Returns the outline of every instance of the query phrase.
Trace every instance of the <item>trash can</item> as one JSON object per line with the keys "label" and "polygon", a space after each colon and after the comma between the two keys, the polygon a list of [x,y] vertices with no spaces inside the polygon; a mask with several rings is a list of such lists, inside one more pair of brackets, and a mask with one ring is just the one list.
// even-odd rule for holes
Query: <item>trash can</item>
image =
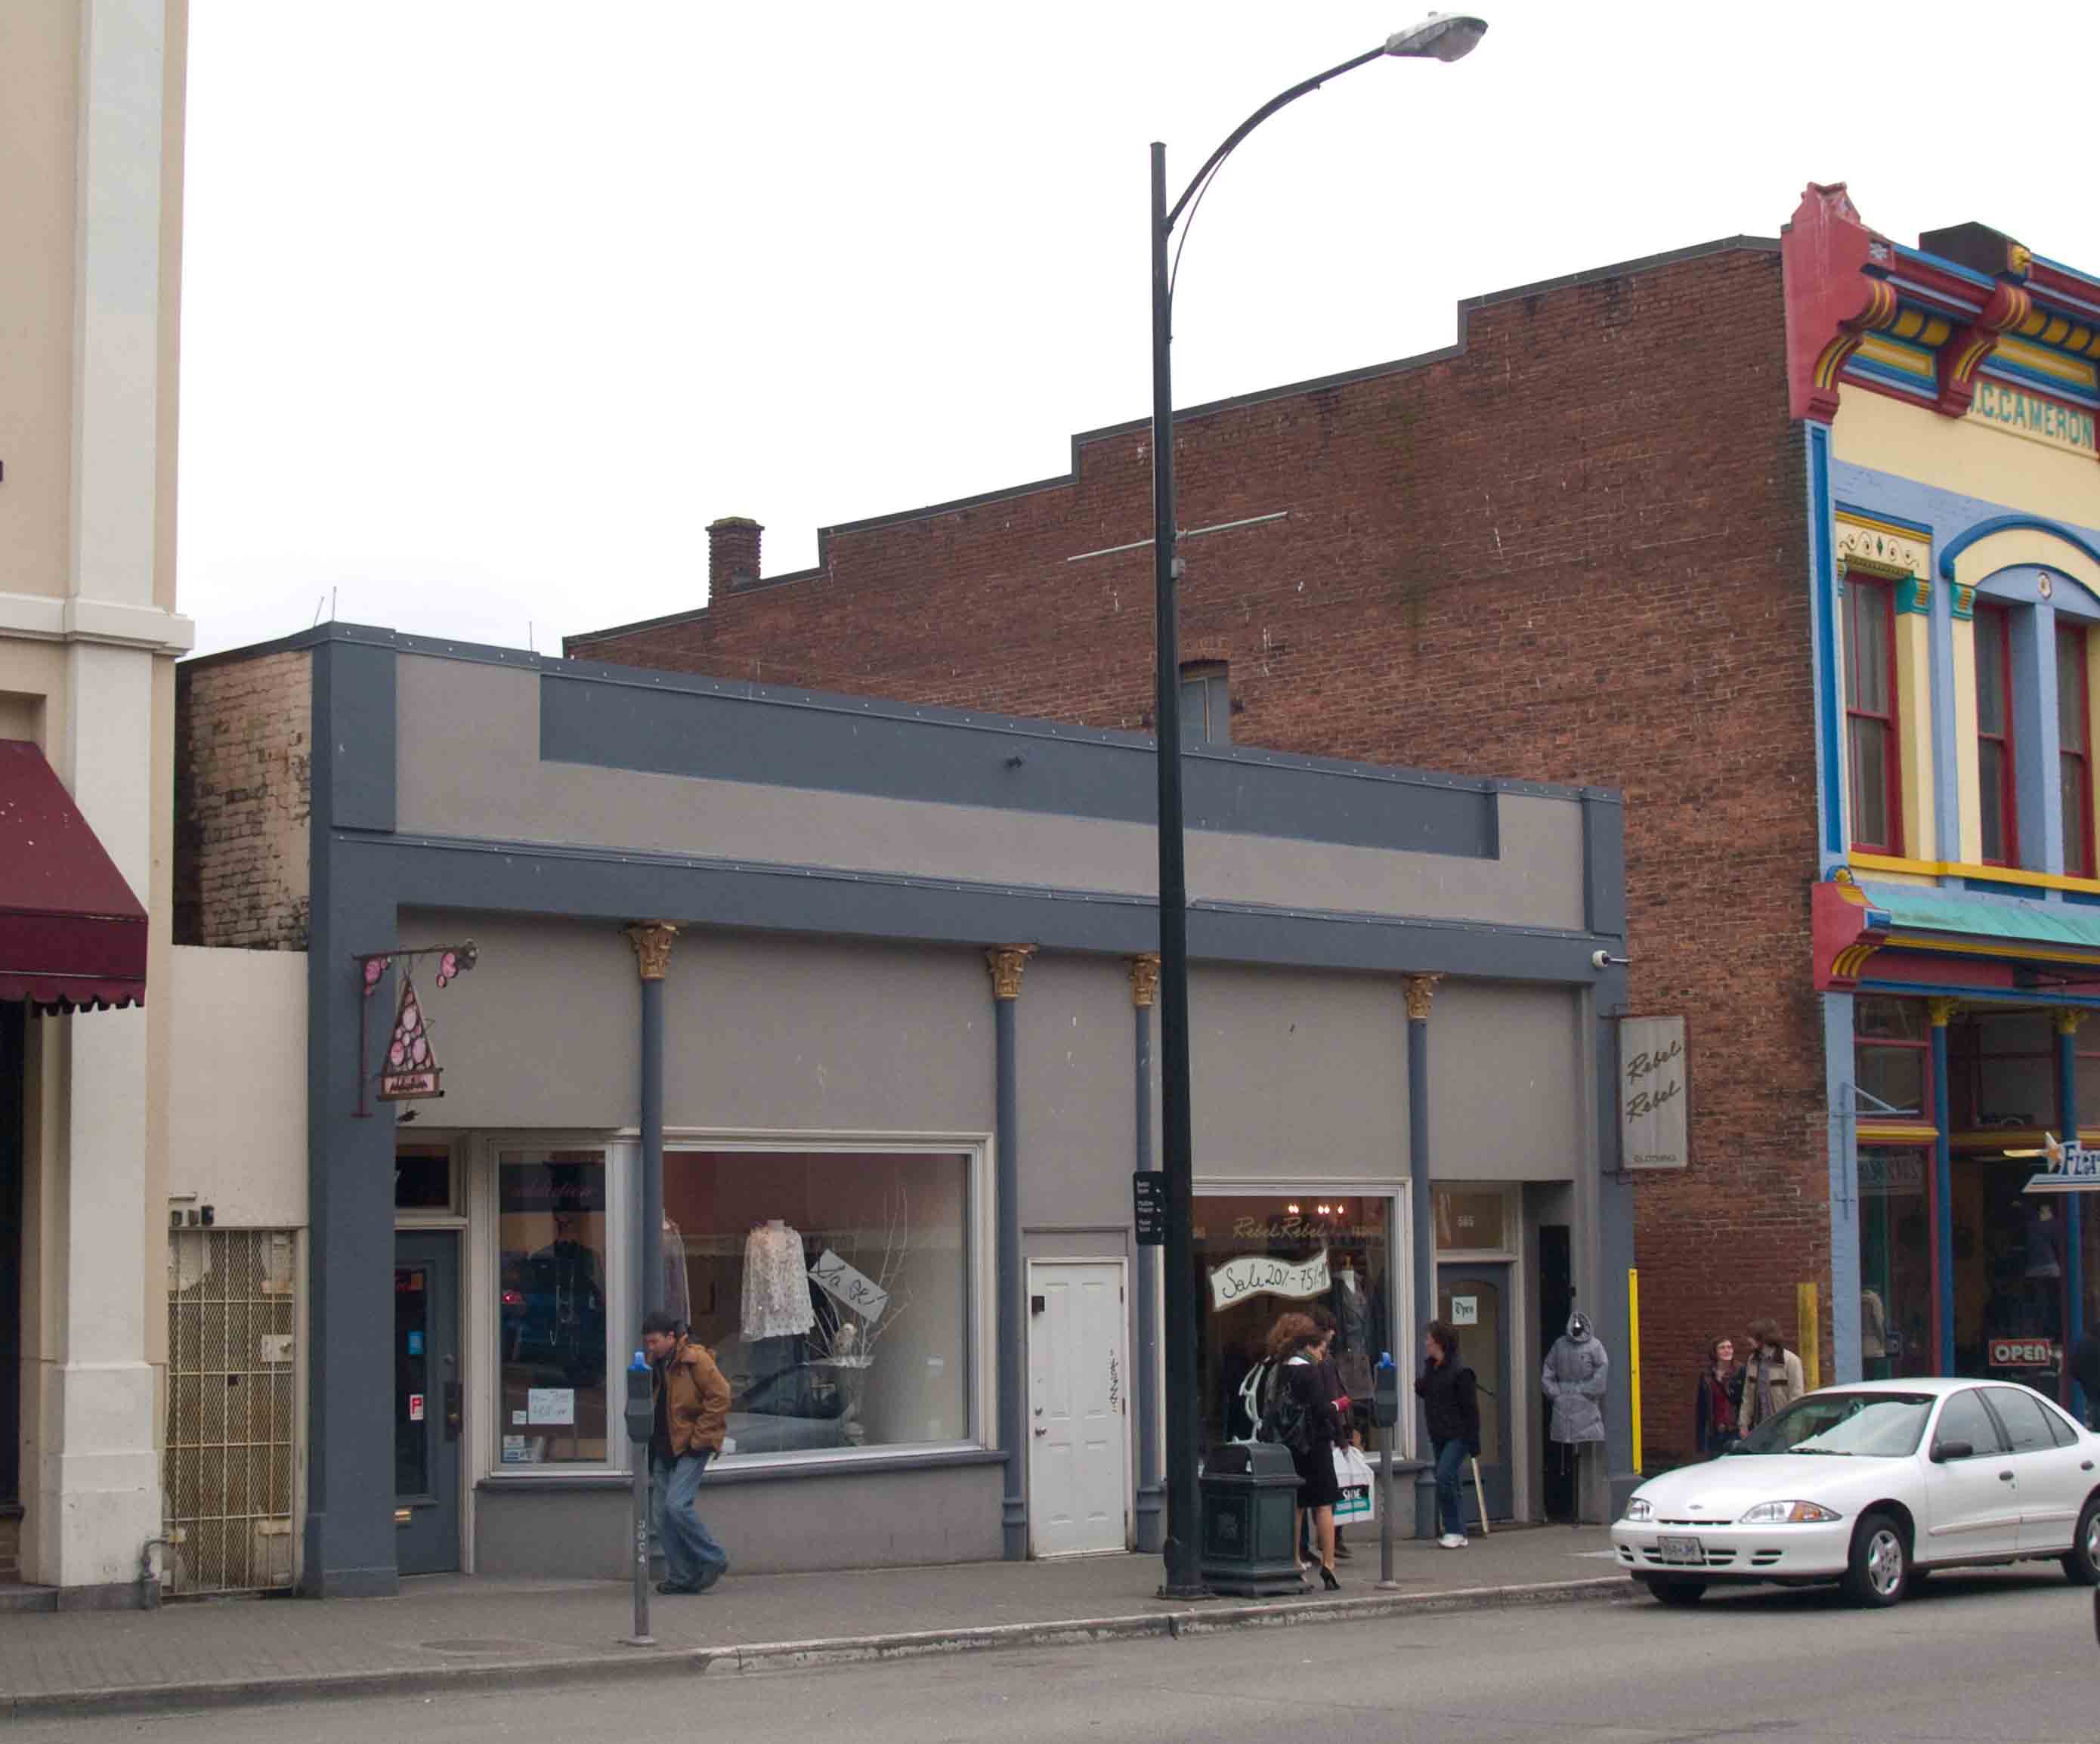
{"label": "trash can", "polygon": [[1200,1579],[1211,1590],[1233,1595],[1263,1596],[1300,1592],[1306,1585],[1297,1565],[1295,1521],[1299,1478],[1288,1450],[1272,1442],[1233,1443],[1211,1450],[1200,1480],[1201,1503]]}

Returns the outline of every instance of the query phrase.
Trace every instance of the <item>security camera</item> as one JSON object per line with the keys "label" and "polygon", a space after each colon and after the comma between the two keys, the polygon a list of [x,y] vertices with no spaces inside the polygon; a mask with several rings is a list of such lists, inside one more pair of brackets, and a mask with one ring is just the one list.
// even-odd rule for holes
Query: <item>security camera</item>
{"label": "security camera", "polygon": [[1629,966],[1630,958],[1612,956],[1606,949],[1599,948],[1591,953],[1590,960],[1594,968],[1600,971],[1612,966]]}

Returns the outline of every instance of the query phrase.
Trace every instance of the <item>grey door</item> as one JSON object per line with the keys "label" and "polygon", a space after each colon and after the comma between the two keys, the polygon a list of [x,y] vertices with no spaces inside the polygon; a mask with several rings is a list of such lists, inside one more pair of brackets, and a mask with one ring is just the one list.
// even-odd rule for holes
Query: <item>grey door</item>
{"label": "grey door", "polygon": [[[1458,1336],[1462,1364],[1474,1370],[1476,1380],[1481,1431],[1480,1479],[1491,1520],[1511,1517],[1513,1500],[1510,1404],[1510,1348],[1514,1330],[1509,1318],[1511,1266],[1507,1263],[1482,1265],[1454,1262],[1440,1265],[1438,1275],[1438,1317],[1451,1324]],[[1463,1483],[1467,1520],[1472,1525],[1479,1524],[1479,1502],[1470,1470]]]}
{"label": "grey door", "polygon": [[396,1452],[397,1567],[403,1575],[449,1571],[460,1568],[462,1395],[459,1343],[459,1241],[452,1231],[396,1233],[394,1417]]}

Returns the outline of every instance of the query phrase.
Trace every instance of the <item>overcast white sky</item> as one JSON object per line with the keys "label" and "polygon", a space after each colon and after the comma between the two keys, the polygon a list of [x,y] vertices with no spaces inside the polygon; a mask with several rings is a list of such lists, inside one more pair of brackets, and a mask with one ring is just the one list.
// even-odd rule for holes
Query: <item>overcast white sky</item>
{"label": "overcast white sky", "polygon": [[[493,0],[193,0],[188,123],[179,550],[181,599],[208,651],[304,629],[324,598],[342,619],[558,652],[561,634],[702,604],[707,522],[734,513],[763,521],[769,574],[814,563],[816,528],[1063,473],[1070,434],[1148,412],[1146,144],[1164,138],[1176,191],[1232,126],[1273,93],[1417,20],[1417,4],[1113,3],[730,6]],[[1846,179],[1867,223],[1899,239],[1974,218],[2085,271],[2100,270],[2100,215],[2073,90],[2018,51],[2039,86],[1992,47],[1977,6],[1487,0],[1489,34],[1464,63],[1378,62],[1285,111],[1242,148],[1205,202],[1185,258],[1176,333],[1176,403],[1185,405],[1448,344],[1460,298],[1740,232],[1775,236],[1808,180]],[[2100,22],[2078,7],[2058,15],[2061,64],[2089,63]]]}

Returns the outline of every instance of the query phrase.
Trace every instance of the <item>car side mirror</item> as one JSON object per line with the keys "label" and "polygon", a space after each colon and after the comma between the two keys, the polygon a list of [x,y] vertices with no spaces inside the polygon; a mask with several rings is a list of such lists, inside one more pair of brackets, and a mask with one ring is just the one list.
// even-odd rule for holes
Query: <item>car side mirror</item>
{"label": "car side mirror", "polygon": [[1965,1441],[1952,1440],[1935,1443],[1930,1457],[1934,1463],[1944,1463],[1970,1459],[1974,1456],[1974,1450],[1971,1443]]}

